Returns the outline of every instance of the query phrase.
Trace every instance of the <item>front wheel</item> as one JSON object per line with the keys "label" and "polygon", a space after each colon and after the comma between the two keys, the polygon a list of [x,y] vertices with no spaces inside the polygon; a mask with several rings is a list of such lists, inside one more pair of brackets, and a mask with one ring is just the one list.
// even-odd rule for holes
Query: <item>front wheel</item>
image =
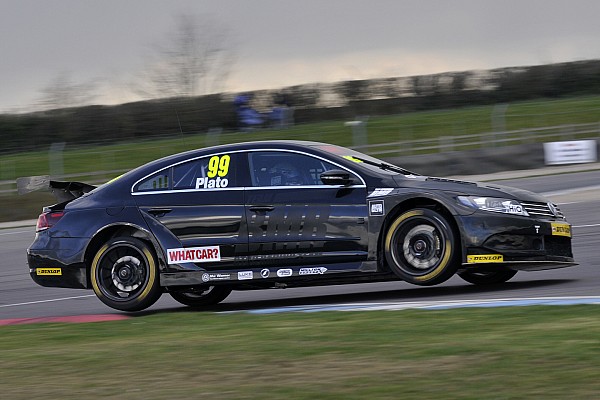
{"label": "front wheel", "polygon": [[470,283],[478,285],[488,285],[502,283],[506,282],[513,277],[514,277],[517,271],[506,269],[501,269],[493,271],[486,271],[466,270],[458,274],[462,279]]}
{"label": "front wheel", "polygon": [[199,307],[213,305],[220,303],[222,301],[231,293],[232,289],[226,286],[208,286],[210,287],[203,288],[191,289],[187,291],[180,291],[170,292],[171,297],[180,303],[192,307]]}
{"label": "front wheel", "polygon": [[386,260],[391,270],[400,278],[410,283],[418,285],[432,285],[444,282],[457,272],[458,265],[458,245],[453,229],[444,216],[430,209],[418,208],[404,212],[393,220],[385,236],[384,248]]}
{"label": "front wheel", "polygon": [[149,307],[157,301],[161,294],[155,257],[151,248],[144,242],[138,239],[130,237],[118,237],[110,240],[98,250],[92,262],[90,270],[91,281],[94,292],[101,301],[112,308],[124,311],[139,311]]}

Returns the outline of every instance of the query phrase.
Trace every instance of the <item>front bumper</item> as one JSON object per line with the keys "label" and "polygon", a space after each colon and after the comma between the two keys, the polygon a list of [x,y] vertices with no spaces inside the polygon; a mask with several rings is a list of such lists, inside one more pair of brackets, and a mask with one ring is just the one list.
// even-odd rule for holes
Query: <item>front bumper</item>
{"label": "front bumper", "polygon": [[501,266],[516,270],[538,270],[559,268],[577,265],[574,261],[572,250],[571,228],[569,224],[562,220],[538,220],[531,218],[500,214],[498,215],[478,212],[468,216],[460,216],[459,221],[463,239],[463,255],[462,262],[463,268],[491,268]]}

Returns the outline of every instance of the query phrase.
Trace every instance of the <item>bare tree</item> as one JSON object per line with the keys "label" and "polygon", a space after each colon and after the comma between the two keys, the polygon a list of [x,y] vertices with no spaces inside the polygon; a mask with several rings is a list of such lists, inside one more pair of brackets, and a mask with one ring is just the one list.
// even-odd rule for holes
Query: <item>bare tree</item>
{"label": "bare tree", "polygon": [[46,86],[40,90],[41,96],[37,103],[40,109],[45,110],[74,107],[90,104],[97,97],[96,88],[96,84],[92,82],[78,83],[74,82],[69,71],[62,71]]}
{"label": "bare tree", "polygon": [[154,46],[148,65],[141,75],[139,81],[134,84],[134,91],[141,96],[148,98],[197,96],[222,91],[233,61],[232,41],[229,32],[215,21],[208,18],[191,15],[177,15],[174,29],[164,41]]}

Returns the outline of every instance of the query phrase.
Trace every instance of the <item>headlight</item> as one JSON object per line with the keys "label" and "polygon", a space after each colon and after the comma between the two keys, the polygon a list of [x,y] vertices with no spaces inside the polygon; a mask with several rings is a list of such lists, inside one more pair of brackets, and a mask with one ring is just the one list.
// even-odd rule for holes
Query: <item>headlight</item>
{"label": "headlight", "polygon": [[529,215],[523,207],[518,201],[509,199],[488,197],[462,196],[458,196],[459,202],[464,205],[473,208],[486,211],[510,214],[514,215],[529,216]]}

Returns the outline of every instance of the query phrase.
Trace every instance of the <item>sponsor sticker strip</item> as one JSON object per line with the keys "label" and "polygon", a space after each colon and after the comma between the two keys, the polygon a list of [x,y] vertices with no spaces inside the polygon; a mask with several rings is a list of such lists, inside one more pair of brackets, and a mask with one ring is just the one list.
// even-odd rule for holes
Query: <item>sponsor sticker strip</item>
{"label": "sponsor sticker strip", "polygon": [[59,268],[37,268],[35,273],[39,276],[61,276],[63,271]]}
{"label": "sponsor sticker strip", "polygon": [[385,196],[391,193],[394,189],[392,188],[377,188],[366,197],[374,197]]}
{"label": "sponsor sticker strip", "polygon": [[385,213],[384,204],[384,200],[369,200],[369,215],[372,216],[383,216]]}
{"label": "sponsor sticker strip", "polygon": [[467,255],[467,262],[470,263],[486,263],[503,262],[503,255],[497,254],[489,254],[485,255]]}
{"label": "sponsor sticker strip", "polygon": [[571,237],[572,235],[571,231],[571,227],[569,224],[563,223],[553,223],[555,222],[551,223],[552,231],[552,235],[556,236],[560,236]]}
{"label": "sponsor sticker strip", "polygon": [[320,275],[324,274],[327,270],[327,268],[323,267],[314,267],[312,268],[300,268],[299,271],[299,275]]}

